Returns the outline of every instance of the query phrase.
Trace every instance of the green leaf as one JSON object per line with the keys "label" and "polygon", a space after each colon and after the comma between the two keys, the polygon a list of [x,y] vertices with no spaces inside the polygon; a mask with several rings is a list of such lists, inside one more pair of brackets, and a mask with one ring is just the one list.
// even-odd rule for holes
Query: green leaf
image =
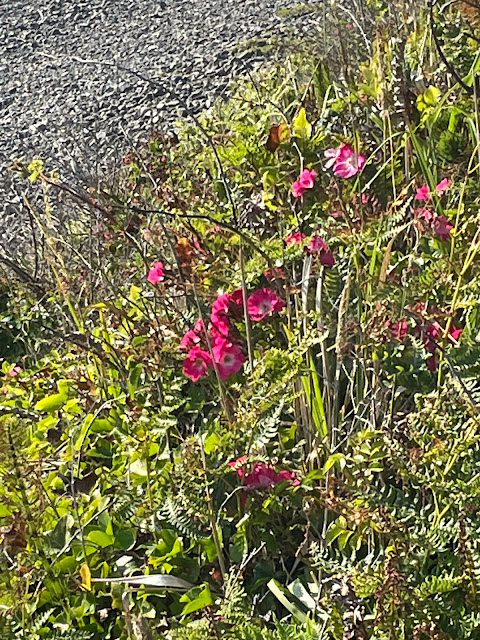
{"label": "green leaf", "polygon": [[55,527],[51,533],[47,535],[47,544],[50,548],[59,550],[64,548],[65,546],[71,538],[70,530],[74,524],[74,520],[72,514],[64,514],[58,521]]}
{"label": "green leaf", "polygon": [[132,547],[135,543],[136,537],[136,531],[133,529],[122,529],[116,533],[115,538],[115,547],[123,550],[127,550]]}
{"label": "green leaf", "polygon": [[114,536],[108,534],[103,531],[99,530],[95,530],[90,532],[87,536],[87,540],[100,547],[104,548],[113,545],[115,540]]}
{"label": "green leaf", "polygon": [[298,112],[293,122],[293,135],[298,138],[306,140],[310,139],[312,131],[312,126],[307,120],[305,108],[301,107]]}
{"label": "green leaf", "polygon": [[181,595],[180,602],[187,602],[182,611],[182,616],[196,611],[212,604],[212,598],[209,586],[205,584],[198,593],[199,587],[195,587],[192,591],[194,593],[188,592],[182,596]]}
{"label": "green leaf", "polygon": [[35,404],[34,409],[38,411],[45,411],[52,412],[57,410],[61,407],[67,402],[68,398],[67,394],[62,393],[59,393],[47,396],[40,400]]}
{"label": "green leaf", "polygon": [[267,585],[270,590],[286,609],[301,623],[305,624],[307,620],[306,614],[302,611],[299,608],[296,604],[292,602],[290,592],[278,583],[275,579],[271,579]]}

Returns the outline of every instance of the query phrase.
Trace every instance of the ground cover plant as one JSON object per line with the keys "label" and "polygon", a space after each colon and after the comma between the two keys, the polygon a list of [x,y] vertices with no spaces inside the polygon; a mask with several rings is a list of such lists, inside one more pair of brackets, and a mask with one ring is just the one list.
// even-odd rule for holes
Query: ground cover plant
{"label": "ground cover plant", "polygon": [[[367,37],[364,61],[350,67],[347,47],[341,61],[304,55],[239,82],[228,101],[180,125],[176,134],[153,133],[144,146],[130,149],[117,187],[80,188],[37,160],[15,168],[38,187],[43,205],[28,204],[38,229],[34,254],[15,261],[3,256],[0,302],[2,364],[0,403],[1,637],[175,639],[467,639],[480,637],[478,520],[479,502],[479,201],[480,141],[477,96],[478,46],[474,3],[420,6],[371,4],[377,13],[376,35],[371,38],[347,18],[338,26],[341,38]],[[60,233],[55,217],[55,197],[78,206]]]}

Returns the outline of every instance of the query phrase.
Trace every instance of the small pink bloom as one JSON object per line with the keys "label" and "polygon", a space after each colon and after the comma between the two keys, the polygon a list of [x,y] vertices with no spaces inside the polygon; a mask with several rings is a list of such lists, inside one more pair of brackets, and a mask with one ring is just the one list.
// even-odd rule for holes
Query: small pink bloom
{"label": "small pink bloom", "polygon": [[449,334],[451,338],[455,341],[458,341],[464,329],[460,328],[456,328],[452,325],[450,328]]}
{"label": "small pink bloom", "polygon": [[14,377],[18,375],[22,370],[20,366],[14,366],[8,371],[8,375],[11,377]]}
{"label": "small pink bloom", "polygon": [[264,462],[257,462],[254,466],[251,472],[246,473],[244,477],[244,485],[253,488],[251,489],[266,488],[271,487],[283,481],[291,481],[291,485],[298,486],[299,482],[296,478],[295,473],[284,470],[277,472],[275,471],[274,467]]}
{"label": "small pink bloom", "polygon": [[185,334],[180,342],[179,349],[183,351],[187,351],[196,345],[200,342],[200,338],[194,330],[188,330]]}
{"label": "small pink bloom", "polygon": [[431,196],[429,188],[427,185],[424,185],[417,189],[415,197],[417,200],[426,201],[430,200]]}
{"label": "small pink bloom", "polygon": [[314,169],[310,170],[305,168],[300,175],[298,181],[302,187],[302,188],[307,189],[311,189],[314,185],[314,181],[317,175],[317,173]]}
{"label": "small pink bloom", "polygon": [[162,262],[154,262],[148,274],[147,278],[150,283],[155,284],[164,279],[164,266]]}
{"label": "small pink bloom", "polygon": [[431,222],[433,219],[435,215],[432,211],[425,207],[420,207],[415,209],[415,215],[419,218],[423,219],[427,222]]}
{"label": "small pink bloom", "polygon": [[306,235],[302,232],[298,230],[291,233],[286,237],[285,241],[287,245],[296,244],[301,244],[306,237]]}
{"label": "small pink bloom", "polygon": [[241,368],[246,359],[239,346],[223,338],[217,338],[212,350],[213,352],[215,362],[217,366],[220,377],[223,380],[227,378],[232,374],[238,372]]}
{"label": "small pink bloom", "polygon": [[247,461],[248,457],[247,455],[243,455],[238,458],[238,459],[228,462],[228,466],[230,466],[237,474],[241,479],[244,475],[244,470],[242,466],[246,461]]}
{"label": "small pink bloom", "polygon": [[304,194],[306,190],[304,187],[302,187],[301,183],[297,180],[292,183],[292,193],[294,197],[302,197]]}
{"label": "small pink bloom", "polygon": [[314,181],[317,174],[315,170],[304,169],[296,181],[292,183],[292,192],[295,197],[302,197],[307,189],[311,189],[314,185]]}
{"label": "small pink bloom", "polygon": [[202,349],[198,346],[194,346],[188,353],[184,361],[183,370],[184,374],[195,382],[208,374],[208,369],[212,364],[212,360],[210,354]]}
{"label": "small pink bloom", "polygon": [[362,193],[361,196],[361,201],[363,204],[367,204],[369,200],[369,198],[368,194],[364,193]]}
{"label": "small pink bloom", "polygon": [[340,147],[327,149],[324,153],[325,157],[328,158],[325,164],[325,168],[330,168],[334,166],[341,153],[342,145],[338,146]]}
{"label": "small pink bloom", "polygon": [[438,194],[441,194],[445,192],[449,187],[451,183],[451,182],[448,178],[444,178],[437,184],[435,188]]}
{"label": "small pink bloom", "polygon": [[453,229],[453,225],[452,225],[447,217],[443,216],[435,216],[432,221],[432,229],[441,239],[445,241],[449,239],[451,230]]}
{"label": "small pink bloom", "polygon": [[275,312],[279,311],[284,308],[285,304],[284,300],[278,296],[276,292],[269,288],[263,288],[256,291],[250,295],[247,301],[247,307],[250,317],[254,320],[259,321]]}
{"label": "small pink bloom", "polygon": [[364,155],[355,151],[352,145],[343,143],[336,149],[329,149],[325,152],[325,156],[329,158],[325,165],[326,168],[333,167],[334,174],[343,178],[348,178],[354,176],[364,167],[366,160]]}

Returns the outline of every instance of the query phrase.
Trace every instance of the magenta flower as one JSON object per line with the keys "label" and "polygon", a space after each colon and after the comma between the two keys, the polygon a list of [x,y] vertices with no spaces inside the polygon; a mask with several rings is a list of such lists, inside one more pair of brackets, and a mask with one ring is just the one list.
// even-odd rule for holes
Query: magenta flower
{"label": "magenta flower", "polygon": [[259,321],[275,312],[279,311],[285,307],[285,301],[278,296],[276,292],[269,288],[263,288],[256,291],[250,295],[247,301],[247,307],[250,317],[254,320]]}
{"label": "magenta flower", "polygon": [[203,319],[204,318],[199,318],[196,322],[194,326],[194,332],[198,335],[203,336],[205,332],[205,325]]}
{"label": "magenta flower", "polygon": [[246,359],[239,346],[223,338],[217,338],[212,350],[215,362],[217,366],[220,377],[223,380],[227,378],[232,374],[238,372],[241,368]]}
{"label": "magenta flower", "polygon": [[229,300],[231,304],[238,306],[243,306],[243,290],[240,288],[229,294]]}
{"label": "magenta flower", "polygon": [[304,189],[309,189],[313,188],[315,179],[318,173],[313,169],[309,170],[310,169],[304,169],[297,180]]}
{"label": "magenta flower", "polygon": [[366,160],[364,155],[355,151],[352,145],[343,143],[339,147],[326,150],[325,155],[328,159],[325,165],[326,168],[333,167],[334,174],[343,178],[348,178],[354,176],[364,167]]}
{"label": "magenta flower", "polygon": [[248,457],[247,455],[243,455],[238,458],[238,459],[230,461],[228,464],[237,474],[241,479],[244,475],[244,471],[242,465],[247,461]]}
{"label": "magenta flower", "polygon": [[301,244],[306,237],[306,235],[302,232],[298,230],[293,232],[292,232],[286,237],[285,241],[287,245],[296,244]]}
{"label": "magenta flower", "polygon": [[209,329],[211,333],[214,337],[218,336],[227,338],[229,334],[230,328],[230,321],[228,317],[224,314],[219,313],[215,314],[212,313],[210,318],[211,322]]}
{"label": "magenta flower", "polygon": [[429,188],[427,185],[424,185],[419,188],[417,188],[415,199],[422,201],[427,201],[431,199],[431,196]]}
{"label": "magenta flower", "polygon": [[335,258],[332,251],[328,246],[325,240],[317,233],[312,236],[312,237],[308,246],[310,252],[319,254],[321,264],[327,268],[331,268],[335,263]]}
{"label": "magenta flower", "polygon": [[419,218],[423,219],[427,222],[431,222],[433,219],[435,215],[432,211],[425,207],[420,207],[415,209],[415,215]]}
{"label": "magenta flower", "polygon": [[450,223],[449,219],[445,216],[435,216],[432,220],[432,229],[441,239],[445,241],[449,239],[451,230],[453,229],[453,225]]}
{"label": "magenta flower", "polygon": [[444,178],[437,184],[435,188],[438,194],[442,194],[443,193],[448,189],[451,184],[451,182],[448,178]]}
{"label": "magenta flower", "polygon": [[185,359],[183,367],[183,371],[185,375],[195,382],[208,374],[209,367],[212,366],[212,359],[209,353],[205,351],[198,346],[194,346],[188,353]]}
{"label": "magenta flower", "polygon": [[199,343],[200,343],[200,338],[194,330],[188,330],[185,334],[180,342],[179,349],[183,351],[187,351]]}
{"label": "magenta flower", "polygon": [[306,168],[299,176],[297,180],[292,183],[292,192],[295,197],[302,197],[306,191],[314,186],[314,181],[317,173],[314,169],[310,170]]}
{"label": "magenta flower", "polygon": [[[432,355],[426,360],[427,367],[433,372],[436,368],[436,351],[437,343],[443,339],[445,332],[437,321],[427,323],[423,337],[423,341],[426,348]],[[449,329],[448,338],[449,340],[458,341],[463,331],[463,328],[457,328],[452,324]]]}
{"label": "magenta flower", "polygon": [[155,284],[164,279],[164,266],[162,262],[154,262],[148,273],[147,279],[150,283]]}
{"label": "magenta flower", "polygon": [[227,292],[219,295],[212,305],[210,320],[213,329],[213,333],[227,338],[230,328],[230,321],[227,315],[230,307],[230,296]]}
{"label": "magenta flower", "polygon": [[247,456],[245,455],[234,461],[228,463],[236,472],[239,477],[242,478],[244,485],[254,489],[271,487],[283,481],[291,481],[292,486],[297,486],[301,483],[296,478],[296,474],[287,470],[276,472],[273,466],[263,462],[258,462],[254,464],[252,471],[245,472],[243,465],[247,460]]}

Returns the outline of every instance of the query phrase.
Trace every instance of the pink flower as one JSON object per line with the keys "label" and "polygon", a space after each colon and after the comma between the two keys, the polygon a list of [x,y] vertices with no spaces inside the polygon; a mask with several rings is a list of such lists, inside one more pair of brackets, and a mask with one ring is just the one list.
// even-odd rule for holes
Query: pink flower
{"label": "pink flower", "polygon": [[220,377],[223,380],[227,378],[232,374],[238,372],[241,368],[246,359],[239,346],[223,338],[217,338],[212,350],[213,352],[215,362],[217,366]]}
{"label": "pink flower", "polygon": [[302,188],[307,189],[311,189],[314,185],[314,181],[318,173],[314,169],[308,170],[310,169],[304,169],[300,175],[298,181],[302,187]]}
{"label": "pink flower", "polygon": [[423,219],[427,222],[431,222],[433,219],[435,214],[432,211],[425,207],[420,207],[415,209],[415,215],[419,218]]}
{"label": "pink flower", "polygon": [[14,366],[8,371],[7,375],[11,377],[14,377],[18,375],[22,370],[23,369],[19,366]]}
{"label": "pink flower", "polygon": [[331,268],[335,263],[335,258],[332,251],[328,246],[325,240],[317,233],[312,236],[312,237],[308,246],[310,252],[319,254],[321,264],[327,268]]}
{"label": "pink flower", "polygon": [[210,320],[213,329],[213,333],[227,338],[230,328],[230,321],[227,315],[230,307],[230,296],[227,292],[219,295],[212,305]]}
{"label": "pink flower", "polygon": [[259,462],[255,463],[252,470],[246,473],[242,465],[246,462],[248,456],[244,455],[236,460],[228,463],[236,472],[239,477],[243,479],[244,485],[254,489],[271,487],[280,482],[285,481],[291,481],[292,486],[297,486],[301,483],[296,478],[296,474],[287,470],[276,472],[273,466],[263,462]]}
{"label": "pink flower", "polygon": [[193,329],[195,333],[201,336],[203,336],[205,332],[205,325],[203,319],[204,318],[199,318],[196,322]]}
{"label": "pink flower", "polygon": [[269,288],[261,288],[250,295],[247,301],[247,307],[250,317],[254,320],[259,321],[275,312],[279,311],[285,307],[285,301],[278,296],[276,292]]}
{"label": "pink flower", "polygon": [[[433,372],[436,368],[436,359],[435,354],[438,342],[439,342],[443,339],[445,332],[437,321],[434,321],[427,324],[425,328],[425,333],[423,337],[423,341],[426,348],[432,355],[426,360],[427,367]],[[463,328],[457,328],[452,324],[449,329],[448,338],[451,341],[458,341],[463,331]]]}
{"label": "pink flower", "polygon": [[210,319],[211,321],[210,329],[212,336],[228,337],[230,329],[230,321],[228,317],[224,314],[219,313],[214,315],[213,312]]}
{"label": "pink flower", "polygon": [[188,330],[185,334],[180,342],[179,349],[185,351],[187,351],[196,345],[200,342],[200,338],[194,330]]}
{"label": "pink flower", "polygon": [[434,232],[444,241],[448,240],[450,236],[450,232],[453,228],[453,226],[450,222],[447,217],[443,216],[435,216],[432,221],[432,227]]}
{"label": "pink flower", "polygon": [[238,458],[238,459],[230,461],[228,464],[237,474],[241,479],[244,475],[244,471],[242,465],[247,461],[248,457],[247,455],[243,455]]}
{"label": "pink flower", "polygon": [[417,189],[415,197],[417,200],[426,201],[430,200],[431,196],[429,188],[427,185],[424,185]]}
{"label": "pink flower", "polygon": [[306,235],[302,232],[298,230],[293,232],[292,232],[286,237],[285,241],[287,245],[296,244],[301,244],[306,237]]}
{"label": "pink flower", "polygon": [[212,364],[212,360],[210,354],[202,349],[198,346],[194,346],[188,353],[185,359],[183,367],[183,371],[185,375],[195,382],[202,377],[206,376],[208,373],[208,369]]}
{"label": "pink flower", "polygon": [[240,288],[229,294],[229,300],[231,304],[239,306],[243,306],[243,290]]}
{"label": "pink flower", "polygon": [[314,181],[317,173],[314,169],[310,170],[306,168],[300,175],[296,181],[292,183],[292,192],[295,197],[302,197],[307,189],[311,189],[314,185]]}
{"label": "pink flower", "polygon": [[147,278],[150,283],[155,284],[164,279],[164,266],[162,262],[154,262],[150,270],[149,270]]}
{"label": "pink flower", "polygon": [[292,193],[294,197],[301,197],[305,194],[306,189],[303,188],[298,180],[292,183]]}
{"label": "pink flower", "polygon": [[348,178],[355,175],[364,167],[366,160],[364,155],[355,151],[352,145],[343,143],[336,149],[329,149],[325,151],[325,155],[328,159],[325,165],[326,168],[333,167],[334,174],[343,178]]}
{"label": "pink flower", "polygon": [[437,184],[435,188],[438,194],[442,194],[443,193],[448,189],[451,184],[451,182],[448,178],[444,178]]}
{"label": "pink flower", "polygon": [[325,168],[330,168],[334,166],[339,158],[342,150],[343,145],[342,143],[339,147],[327,149],[324,153],[325,157],[329,159],[325,162]]}
{"label": "pink flower", "polygon": [[460,328],[456,328],[452,325],[450,328],[449,334],[451,338],[455,341],[458,341],[464,329]]}
{"label": "pink flower", "polygon": [[228,293],[224,293],[217,296],[217,299],[213,302],[211,310],[212,315],[217,315],[222,313],[227,314],[229,310],[229,305],[230,297]]}

